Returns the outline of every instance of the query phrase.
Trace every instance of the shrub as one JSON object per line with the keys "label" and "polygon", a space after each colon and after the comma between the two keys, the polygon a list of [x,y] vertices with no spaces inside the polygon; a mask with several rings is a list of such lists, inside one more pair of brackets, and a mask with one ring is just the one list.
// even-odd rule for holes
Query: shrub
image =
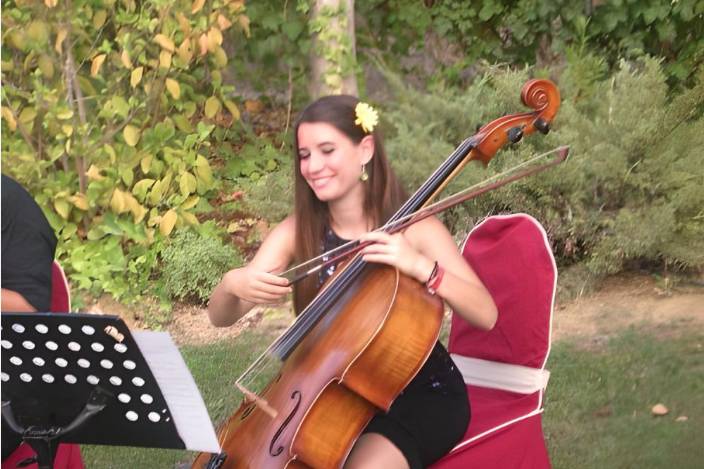
{"label": "shrub", "polygon": [[192,300],[201,303],[205,303],[224,273],[233,268],[243,263],[241,256],[236,249],[223,243],[217,236],[208,235],[189,230],[179,230],[162,252],[162,270],[163,276],[162,280],[165,292],[171,297],[182,300]]}
{"label": "shrub", "polygon": [[[562,95],[562,104],[550,134],[544,137],[532,136],[514,147],[502,149],[486,169],[471,164],[448,187],[452,193],[547,149],[566,144],[571,146],[571,159],[559,167],[485,195],[452,210],[443,215],[454,233],[464,234],[480,217],[503,212],[527,212],[539,219],[547,229],[560,265],[584,264],[596,276],[616,273],[635,263],[696,269],[704,266],[704,192],[700,189],[704,179],[700,150],[704,145],[704,70],[700,70],[694,87],[677,93],[669,92],[662,64],[656,59],[646,58],[633,62],[622,61],[619,70],[611,76],[603,76],[603,64],[576,52],[557,79]],[[387,146],[394,166],[410,192],[416,189],[462,140],[474,134],[477,125],[510,113],[520,112],[525,109],[518,100],[519,91],[532,70],[510,71],[489,68],[483,77],[464,90],[439,90],[431,94],[409,89],[398,80],[391,79],[396,96],[384,113],[391,125]],[[591,63],[593,73],[583,68]]]}

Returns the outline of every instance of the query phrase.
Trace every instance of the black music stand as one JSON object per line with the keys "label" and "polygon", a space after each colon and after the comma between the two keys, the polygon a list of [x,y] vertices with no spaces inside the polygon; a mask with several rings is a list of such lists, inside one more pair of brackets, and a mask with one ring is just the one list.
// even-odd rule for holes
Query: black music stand
{"label": "black music stand", "polygon": [[2,313],[1,318],[2,378],[2,415],[4,424],[17,434],[36,451],[39,469],[52,468],[58,443],[75,443],[181,449],[212,452],[220,452],[213,428],[199,392],[180,354],[167,333],[146,331],[131,333],[122,320],[117,316],[85,314],[21,313]]}

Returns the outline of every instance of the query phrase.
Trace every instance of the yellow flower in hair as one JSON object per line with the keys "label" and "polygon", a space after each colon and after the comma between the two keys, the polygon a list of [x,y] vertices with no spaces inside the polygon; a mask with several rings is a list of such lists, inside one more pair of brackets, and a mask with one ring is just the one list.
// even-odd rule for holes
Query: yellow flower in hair
{"label": "yellow flower in hair", "polygon": [[356,117],[355,124],[361,126],[363,130],[367,133],[371,133],[374,129],[378,122],[378,115],[377,111],[368,104],[363,102],[359,102],[355,108],[355,115]]}

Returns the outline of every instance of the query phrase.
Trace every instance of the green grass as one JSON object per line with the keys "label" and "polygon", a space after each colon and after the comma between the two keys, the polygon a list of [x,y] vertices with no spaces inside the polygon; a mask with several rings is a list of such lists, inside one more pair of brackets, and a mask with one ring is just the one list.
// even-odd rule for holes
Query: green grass
{"label": "green grass", "polygon": [[[559,343],[554,345],[548,367],[552,373],[545,406],[544,429],[554,469],[591,468],[699,468],[704,456],[704,332],[690,331],[684,335],[660,339],[650,332],[631,330],[611,339],[598,350],[581,348],[571,343]],[[239,399],[233,387],[234,380],[274,337],[266,335],[248,333],[233,341],[226,341],[199,347],[185,347],[181,351],[203,395],[212,419],[218,423],[232,412]],[[180,463],[187,463],[195,454],[190,452],[96,446],[82,446],[86,468],[171,468]],[[670,409],[669,415],[657,418],[650,415],[650,408],[660,401]],[[688,416],[687,422],[675,422],[676,417],[682,415]]]}
{"label": "green grass", "polygon": [[[552,372],[545,405],[544,428],[553,465],[555,469],[568,468],[700,468],[704,457],[704,335],[701,331],[690,331],[684,336],[660,338],[650,333],[630,330],[612,339],[600,350],[583,350],[568,342],[554,345],[548,367]],[[652,417],[650,410],[655,403],[664,403],[671,412],[663,417]],[[682,415],[689,417],[686,422],[677,422],[676,418]]]}

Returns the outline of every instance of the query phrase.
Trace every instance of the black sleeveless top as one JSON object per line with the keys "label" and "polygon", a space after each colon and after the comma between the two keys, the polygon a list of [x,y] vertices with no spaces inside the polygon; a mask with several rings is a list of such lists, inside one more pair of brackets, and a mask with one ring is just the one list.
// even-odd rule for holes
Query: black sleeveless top
{"label": "black sleeveless top", "polygon": [[[408,461],[411,468],[416,469],[430,465],[448,452],[464,435],[470,419],[470,409],[465,386],[462,376],[443,345],[437,341],[428,359],[415,377],[393,403],[388,413],[375,416],[366,428],[364,433],[378,433],[383,435],[399,448]],[[326,228],[322,244],[322,252],[327,252],[349,241],[339,237],[332,229]],[[321,286],[334,272],[337,265],[332,265],[320,271],[318,281]]]}

